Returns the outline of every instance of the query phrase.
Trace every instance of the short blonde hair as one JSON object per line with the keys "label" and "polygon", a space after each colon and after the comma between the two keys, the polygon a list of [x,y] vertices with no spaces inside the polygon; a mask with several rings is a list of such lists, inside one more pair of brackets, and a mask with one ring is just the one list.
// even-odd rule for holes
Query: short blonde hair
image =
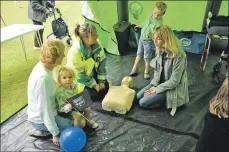
{"label": "short blonde hair", "polygon": [[156,7],[162,12],[163,16],[164,15],[167,9],[167,5],[163,2],[158,2],[153,6]]}
{"label": "short blonde hair", "polygon": [[131,88],[133,88],[133,81],[132,77],[128,76],[125,76],[122,80],[122,81],[121,85],[125,85],[124,84]]}
{"label": "short blonde hair", "polygon": [[173,56],[176,56],[179,52],[183,52],[181,53],[185,54],[181,46],[180,40],[177,38],[171,28],[166,25],[163,25],[157,28],[153,31],[153,35],[155,35],[155,33],[157,33],[160,39],[164,41],[164,45],[163,45],[166,50],[171,52]]}
{"label": "short blonde hair", "polygon": [[73,69],[68,67],[61,67],[58,72],[57,84],[59,88],[60,87],[61,87],[62,84],[60,79],[62,74],[65,72],[68,72],[72,77],[74,82],[76,75]]}
{"label": "short blonde hair", "polygon": [[65,46],[62,41],[61,41],[58,39],[52,38],[48,38],[50,39],[47,39],[41,48],[40,53],[40,61],[47,64],[55,64],[57,59],[59,58],[61,54],[63,54],[65,50]]}
{"label": "short blonde hair", "polygon": [[229,101],[229,92],[228,87],[229,83],[228,80],[228,76],[224,81],[219,90],[217,93],[217,95],[210,101],[210,105],[209,109],[212,114],[216,115],[220,118],[228,118],[229,112],[228,106],[229,102],[228,99]]}

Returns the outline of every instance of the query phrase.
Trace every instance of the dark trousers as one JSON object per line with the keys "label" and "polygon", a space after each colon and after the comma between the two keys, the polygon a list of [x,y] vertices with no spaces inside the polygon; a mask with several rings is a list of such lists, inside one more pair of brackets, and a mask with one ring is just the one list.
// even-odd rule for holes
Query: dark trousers
{"label": "dark trousers", "polygon": [[[86,86],[85,87],[89,93],[92,100],[93,101],[99,101],[103,100],[103,99],[107,93],[109,89],[109,84],[107,80],[105,82],[105,88],[101,90],[98,92],[97,92],[95,88],[91,88]],[[92,75],[92,76],[97,82],[98,83],[97,73],[95,69],[96,68],[94,68],[91,75]]]}
{"label": "dark trousers", "polygon": [[107,80],[105,83],[105,89],[103,89],[98,92],[97,92],[95,88],[90,88],[86,86],[85,89],[87,89],[87,91],[88,91],[93,102],[98,101],[102,101],[106,94],[107,94],[109,87]]}
{"label": "dark trousers", "polygon": [[[43,29],[39,30],[39,31],[35,33],[34,40],[34,46],[37,47],[41,47],[38,42],[38,37],[39,39],[38,33],[40,35],[41,41],[43,45],[43,35],[44,29]],[[39,21],[31,20],[33,21],[33,25],[43,25],[43,23],[41,22],[37,22]]]}

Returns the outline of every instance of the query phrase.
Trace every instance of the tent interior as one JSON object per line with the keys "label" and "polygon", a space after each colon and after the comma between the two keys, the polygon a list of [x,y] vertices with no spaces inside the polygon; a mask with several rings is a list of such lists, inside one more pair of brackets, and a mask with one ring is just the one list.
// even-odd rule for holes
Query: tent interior
{"label": "tent interior", "polygon": [[[189,103],[184,106],[180,107],[174,116],[170,116],[170,109],[166,109],[164,106],[153,109],[144,109],[139,107],[138,101],[134,100],[132,107],[128,113],[123,115],[103,110],[101,105],[101,101],[93,102],[92,108],[93,114],[93,119],[99,124],[99,128],[95,130],[85,129],[87,137],[87,144],[82,151],[187,151],[194,151],[195,147],[204,125],[204,116],[208,108],[210,99],[212,99],[219,89],[219,85],[212,82],[212,74],[213,66],[218,62],[221,52],[225,49],[225,45],[219,47],[217,44],[212,44],[207,64],[205,70],[201,71],[199,67],[200,65],[201,54],[195,54],[187,52],[188,67],[187,69],[188,75]],[[106,65],[108,82],[112,86],[120,85],[122,78],[128,75],[133,65],[136,54],[136,48],[127,47],[126,52],[120,55],[117,43],[118,41],[113,26],[120,20],[119,11],[121,11],[117,9],[118,1],[85,1],[81,3],[82,7],[82,14],[86,20],[96,25],[99,35],[103,44],[107,51],[106,55],[107,59]],[[174,30],[183,31],[193,31],[202,32],[203,25],[206,20],[206,12],[212,11],[217,15],[228,15],[228,1],[221,1],[219,6],[215,9],[211,1],[165,1],[168,7],[167,11],[163,19],[163,24],[167,25]],[[27,119],[27,105],[1,124],[1,151],[54,151],[61,150],[60,147],[54,145],[51,138],[36,138],[28,135],[28,131],[31,127]],[[127,5],[129,6],[128,10],[129,23],[134,24],[141,23],[151,12],[155,1],[136,1],[143,10],[136,19],[130,11],[130,4],[134,1],[129,1]],[[134,83],[134,90],[137,91],[150,82],[150,80],[145,80],[140,73],[137,77],[133,77]],[[144,70],[144,63],[142,61],[139,68],[141,72]],[[224,67],[221,73],[226,73]],[[152,76],[153,71],[149,72]]]}

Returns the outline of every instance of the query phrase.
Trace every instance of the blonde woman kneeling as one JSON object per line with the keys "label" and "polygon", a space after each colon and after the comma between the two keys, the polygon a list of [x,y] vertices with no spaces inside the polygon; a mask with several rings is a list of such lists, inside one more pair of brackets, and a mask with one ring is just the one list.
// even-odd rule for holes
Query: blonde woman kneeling
{"label": "blonde woman kneeling", "polygon": [[187,60],[185,52],[182,49],[180,42],[173,33],[172,29],[165,25],[156,28],[153,34],[153,40],[156,46],[156,57],[149,64],[154,68],[154,76],[150,83],[145,87],[137,93],[137,98],[141,107],[146,108],[152,108],[158,106],[166,101],[166,108],[172,108],[171,115],[174,115],[177,107],[181,106],[189,102],[188,88],[187,71],[186,73],[187,65]]}

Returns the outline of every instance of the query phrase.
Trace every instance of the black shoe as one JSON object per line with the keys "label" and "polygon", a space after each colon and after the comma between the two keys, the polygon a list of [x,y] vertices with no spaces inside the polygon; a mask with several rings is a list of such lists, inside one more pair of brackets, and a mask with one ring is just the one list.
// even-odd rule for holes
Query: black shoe
{"label": "black shoe", "polygon": [[138,69],[135,69],[134,71],[133,69],[129,75],[130,76],[136,76],[138,73]]}

